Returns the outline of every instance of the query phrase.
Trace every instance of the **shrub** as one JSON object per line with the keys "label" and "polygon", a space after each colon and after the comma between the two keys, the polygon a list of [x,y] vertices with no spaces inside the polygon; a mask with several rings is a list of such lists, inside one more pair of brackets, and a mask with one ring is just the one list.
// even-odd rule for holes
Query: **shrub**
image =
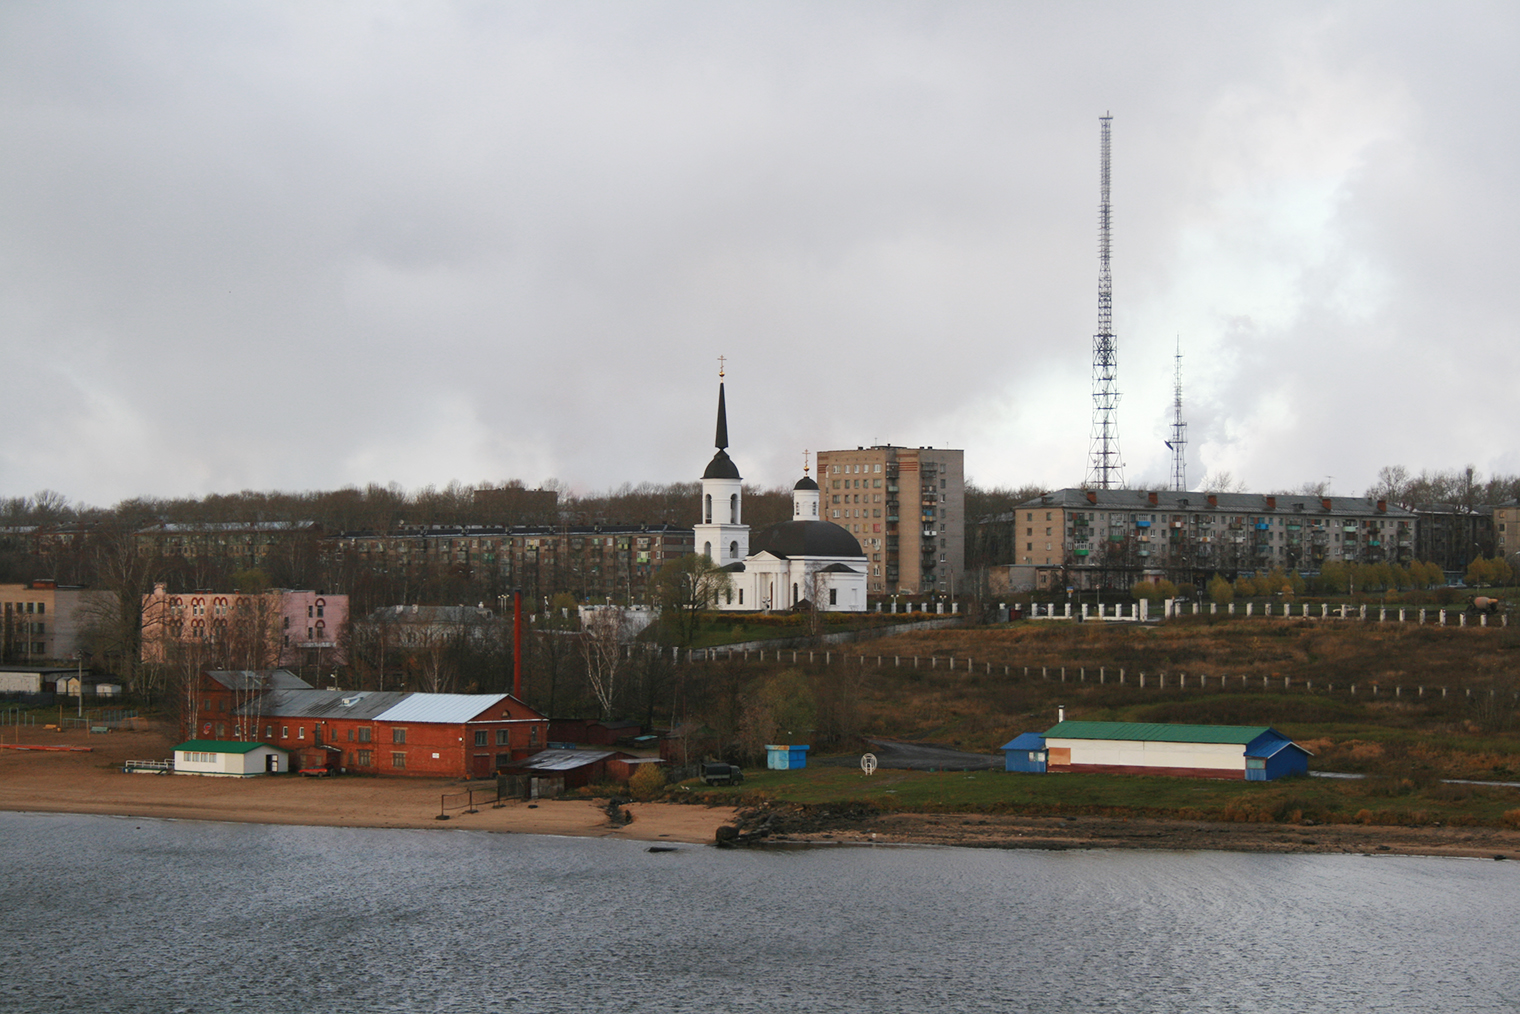
{"label": "shrub", "polygon": [[1227,605],[1233,601],[1235,593],[1234,588],[1231,583],[1216,573],[1207,585],[1207,592],[1211,601],[1219,605]]}
{"label": "shrub", "polygon": [[662,790],[666,781],[665,772],[660,764],[641,764],[629,780],[629,792],[635,800],[646,801],[652,798]]}
{"label": "shrub", "polygon": [[1502,820],[1506,826],[1514,828],[1520,828],[1520,809],[1511,809],[1503,813]]}

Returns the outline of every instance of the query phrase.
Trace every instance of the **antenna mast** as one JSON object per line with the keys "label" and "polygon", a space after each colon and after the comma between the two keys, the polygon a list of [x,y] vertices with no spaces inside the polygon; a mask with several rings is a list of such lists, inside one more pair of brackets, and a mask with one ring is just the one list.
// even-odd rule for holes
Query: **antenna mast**
{"label": "antenna mast", "polygon": [[1177,349],[1175,357],[1174,404],[1174,416],[1171,439],[1166,443],[1172,452],[1171,490],[1181,492],[1187,491],[1185,462],[1186,430],[1187,423],[1183,421],[1182,406],[1182,360],[1179,335],[1177,342]]}
{"label": "antenna mast", "polygon": [[1110,145],[1111,113],[1100,118],[1101,134],[1099,237],[1100,266],[1098,300],[1098,330],[1093,339],[1092,379],[1093,383],[1093,409],[1090,460],[1086,485],[1090,488],[1106,489],[1123,487],[1123,464],[1118,445],[1117,410],[1120,394],[1117,388],[1117,360],[1116,339],[1112,332],[1112,291],[1110,267],[1111,238],[1110,169]]}

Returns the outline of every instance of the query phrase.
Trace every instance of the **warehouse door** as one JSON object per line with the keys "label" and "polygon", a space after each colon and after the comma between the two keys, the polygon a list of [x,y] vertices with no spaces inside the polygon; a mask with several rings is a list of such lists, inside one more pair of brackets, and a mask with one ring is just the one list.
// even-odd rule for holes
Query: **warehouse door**
{"label": "warehouse door", "polygon": [[478,753],[473,756],[472,777],[483,778],[491,777],[493,773],[492,758],[489,753]]}

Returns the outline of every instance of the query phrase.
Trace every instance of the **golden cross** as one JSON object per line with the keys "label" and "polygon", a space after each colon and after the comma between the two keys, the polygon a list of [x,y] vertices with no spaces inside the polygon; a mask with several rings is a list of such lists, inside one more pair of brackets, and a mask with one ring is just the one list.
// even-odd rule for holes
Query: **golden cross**
{"label": "golden cross", "polygon": [[726,361],[726,357],[721,355],[717,358],[720,364],[719,378],[725,377],[725,372],[724,365]]}

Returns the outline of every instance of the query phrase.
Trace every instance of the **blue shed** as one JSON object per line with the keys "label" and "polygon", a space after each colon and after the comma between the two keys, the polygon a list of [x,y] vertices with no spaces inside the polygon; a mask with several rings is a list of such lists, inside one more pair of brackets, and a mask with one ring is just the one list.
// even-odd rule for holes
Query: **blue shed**
{"label": "blue shed", "polygon": [[767,745],[767,768],[774,770],[783,770],[802,769],[806,767],[806,756],[809,746],[805,745]]}
{"label": "blue shed", "polygon": [[1016,737],[1001,748],[1005,753],[1005,770],[1009,772],[1038,773],[1045,773],[1047,757],[1044,736],[1037,733],[1023,733]]}
{"label": "blue shed", "polygon": [[1274,729],[1269,728],[1245,746],[1245,780],[1267,781],[1294,774],[1306,774],[1309,752]]}

